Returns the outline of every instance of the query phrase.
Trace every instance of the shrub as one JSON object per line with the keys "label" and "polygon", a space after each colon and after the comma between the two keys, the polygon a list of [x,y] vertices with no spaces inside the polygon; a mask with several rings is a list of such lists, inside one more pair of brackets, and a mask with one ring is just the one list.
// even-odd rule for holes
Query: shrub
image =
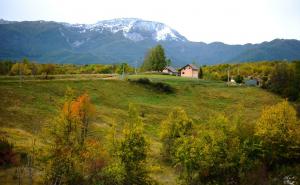
{"label": "shrub", "polygon": [[147,85],[151,84],[151,81],[147,78],[139,78],[139,79],[135,81],[140,84],[146,84],[144,85],[148,84]]}
{"label": "shrub", "polygon": [[0,141],[0,166],[7,167],[12,166],[10,165],[15,165],[19,162],[17,154],[13,151],[13,144],[9,143],[9,141],[5,138],[1,138]]}
{"label": "shrub", "polygon": [[220,78],[220,80],[225,81],[225,82],[228,81],[228,76],[226,75],[221,75]]}
{"label": "shrub", "polygon": [[139,112],[138,112],[136,107],[130,104],[129,109],[129,117],[128,122],[123,130],[123,138],[119,142],[119,147],[117,153],[122,166],[124,170],[123,172],[120,168],[117,172],[122,172],[122,174],[118,174],[120,179],[122,179],[124,175],[124,180],[123,184],[127,185],[136,184],[140,184],[147,185],[155,182],[150,178],[146,164],[146,158],[147,160],[149,146],[147,140],[144,135],[143,130],[143,123],[139,116]]}
{"label": "shrub", "polygon": [[199,68],[198,79],[202,79],[203,77],[203,71],[201,67]]}
{"label": "shrub", "polygon": [[170,85],[162,82],[152,82],[147,78],[139,78],[139,79],[131,81],[130,80],[128,81],[143,85],[150,88],[160,92],[167,93],[173,93],[175,92],[174,88]]}
{"label": "shrub", "polygon": [[234,78],[234,79],[236,83],[243,83],[243,79],[244,81],[243,76],[239,75],[238,75]]}
{"label": "shrub", "polygon": [[188,117],[184,110],[180,108],[177,108],[177,109],[173,111],[168,115],[167,119],[162,122],[161,125],[161,140],[163,144],[162,153],[163,157],[168,161],[172,161],[175,151],[177,147],[175,144],[176,140],[182,137],[186,137],[191,135],[192,133],[192,120],[188,118]]}
{"label": "shrub", "polygon": [[116,162],[104,168],[98,176],[96,176],[96,180],[92,182],[94,183],[92,184],[111,185],[122,185],[124,184],[126,172],[125,173],[124,167],[120,162]]}
{"label": "shrub", "polygon": [[153,83],[153,85],[151,86],[155,87],[155,89],[161,92],[169,93],[173,93],[174,91],[172,87],[168,84],[160,82],[156,82],[158,83]]}
{"label": "shrub", "polygon": [[289,101],[296,101],[298,99],[299,95],[299,91],[294,87],[288,87],[284,89],[283,93],[283,97],[287,98]]}

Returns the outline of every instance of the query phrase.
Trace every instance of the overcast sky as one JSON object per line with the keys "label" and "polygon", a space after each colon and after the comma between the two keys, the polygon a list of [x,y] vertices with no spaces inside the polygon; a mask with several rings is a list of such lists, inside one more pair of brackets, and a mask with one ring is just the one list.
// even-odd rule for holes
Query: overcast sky
{"label": "overcast sky", "polygon": [[201,41],[209,43],[215,41],[219,41],[231,44],[258,43],[272,40],[276,38],[295,39],[300,39],[300,0],[105,0],[8,0],[0,0],[0,18],[19,21],[28,20],[48,20],[73,23],[94,23],[100,20],[127,17],[141,18],[147,20],[162,22],[173,28],[192,41]]}

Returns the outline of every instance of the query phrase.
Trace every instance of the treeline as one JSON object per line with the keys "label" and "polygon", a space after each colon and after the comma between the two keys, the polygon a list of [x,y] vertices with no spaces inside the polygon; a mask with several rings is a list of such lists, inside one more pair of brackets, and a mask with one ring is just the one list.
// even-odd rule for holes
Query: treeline
{"label": "treeline", "polygon": [[265,61],[261,62],[257,62],[234,64],[223,64],[211,66],[207,66],[203,67],[205,79],[210,79],[228,81],[228,71],[229,73],[229,78],[232,78],[236,80],[236,82],[243,83],[243,80],[248,78],[251,79],[257,79],[259,82],[261,87],[269,90],[280,95],[285,98],[291,101],[295,101],[299,98],[300,90],[300,61],[287,62],[283,61],[278,61],[270,62]]}
{"label": "treeline", "polygon": [[231,64],[223,64],[208,66],[203,66],[204,76],[204,78],[208,79],[217,80],[222,80],[227,81],[228,73],[228,69],[230,77],[240,75],[246,77],[250,76],[255,77],[264,78],[262,77],[267,77],[270,75],[274,68],[276,64],[281,62],[262,61],[260,62],[251,62],[247,63]]}
{"label": "treeline", "polygon": [[8,60],[0,61],[0,75],[46,75],[44,76],[55,74],[118,74],[127,73],[134,73],[134,68],[127,63],[113,64],[90,64],[86,65],[64,64],[43,64],[37,63],[33,61],[29,61],[28,59],[24,59],[21,61],[14,61]]}

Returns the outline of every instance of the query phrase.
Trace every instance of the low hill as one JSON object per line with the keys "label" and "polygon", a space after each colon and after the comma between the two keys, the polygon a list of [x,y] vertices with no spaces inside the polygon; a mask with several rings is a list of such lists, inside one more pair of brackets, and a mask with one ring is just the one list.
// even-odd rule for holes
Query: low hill
{"label": "low hill", "polygon": [[[42,147],[41,138],[43,138],[43,130],[46,124],[50,124],[54,117],[58,115],[63,103],[63,97],[66,90],[69,87],[73,88],[78,95],[86,91],[91,97],[92,102],[96,107],[96,117],[91,124],[89,137],[99,137],[106,147],[106,137],[112,123],[115,122],[118,130],[122,128],[127,118],[128,104],[131,103],[138,105],[145,127],[145,132],[150,141],[150,162],[153,168],[150,174],[162,184],[175,184],[178,174],[172,169],[166,165],[161,161],[160,152],[161,144],[159,138],[160,124],[162,120],[166,118],[169,112],[176,107],[182,107],[193,120],[196,126],[205,123],[208,119],[216,113],[223,113],[231,117],[241,113],[243,120],[243,124],[250,126],[257,120],[263,107],[269,105],[273,105],[282,99],[257,87],[228,87],[222,82],[191,79],[162,75],[133,75],[128,78],[135,79],[147,77],[154,82],[161,82],[166,83],[175,89],[175,93],[171,94],[162,93],[143,85],[126,81],[116,79],[112,80],[107,80],[101,79],[97,76],[89,79],[84,79],[77,78],[73,79],[35,80],[25,80],[20,88],[19,80],[14,78],[4,77],[0,77],[0,101],[2,104],[0,107],[0,134],[8,137],[16,146],[19,151],[29,150],[30,138],[34,135],[37,139],[38,144]],[[14,173],[14,169],[0,170],[0,178],[3,184],[13,184],[18,183],[12,177]],[[37,176],[35,181],[40,180]]]}

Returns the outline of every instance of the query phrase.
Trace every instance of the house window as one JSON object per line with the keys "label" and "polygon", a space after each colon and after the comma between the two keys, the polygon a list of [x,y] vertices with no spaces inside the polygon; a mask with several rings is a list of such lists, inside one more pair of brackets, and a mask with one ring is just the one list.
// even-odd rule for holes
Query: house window
{"label": "house window", "polygon": [[183,71],[182,74],[185,74]]}

